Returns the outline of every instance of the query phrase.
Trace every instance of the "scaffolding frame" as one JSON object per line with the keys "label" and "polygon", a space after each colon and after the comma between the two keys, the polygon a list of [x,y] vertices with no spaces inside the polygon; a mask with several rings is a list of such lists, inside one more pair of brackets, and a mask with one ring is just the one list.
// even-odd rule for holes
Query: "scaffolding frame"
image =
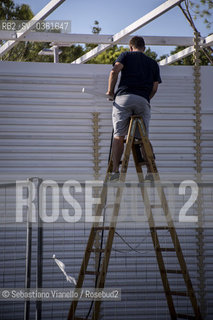
{"label": "scaffolding frame", "polygon": [[[149,23],[173,8],[180,5],[184,0],[168,0],[156,8],[140,18],[117,33],[113,35],[91,34],[61,34],[45,32],[30,32],[36,22],[46,17],[66,0],[51,0],[43,9],[30,20],[29,27],[24,30],[20,30],[16,32],[6,31],[0,31],[0,39],[7,40],[0,48],[0,57],[11,49],[21,41],[50,42],[52,47],[68,47],[76,43],[95,43],[99,45],[71,63],[74,64],[81,64],[86,62],[116,44],[123,45],[127,45],[129,42],[131,34]],[[159,62],[159,65],[163,66],[171,64],[181,59],[190,55],[194,52],[193,37],[151,36],[144,36],[145,43],[148,45],[175,46],[188,46],[185,49],[173,55],[167,57]],[[213,46],[213,34],[205,38],[200,37],[200,42],[199,44],[201,48]],[[59,62],[58,58],[56,57],[55,62]]]}

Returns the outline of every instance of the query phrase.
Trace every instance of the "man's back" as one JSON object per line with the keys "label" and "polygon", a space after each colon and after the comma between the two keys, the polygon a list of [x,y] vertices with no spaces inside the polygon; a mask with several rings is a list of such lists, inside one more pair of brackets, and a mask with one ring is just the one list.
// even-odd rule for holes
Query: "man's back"
{"label": "man's back", "polygon": [[[145,43],[143,38],[139,36],[135,36],[130,39],[129,46],[130,52],[125,52],[121,54],[115,62],[109,76],[107,96],[111,99],[115,98],[113,104],[112,116],[114,133],[112,149],[113,166],[111,180],[116,179],[119,174],[119,166],[124,146],[124,138],[128,131],[130,117],[135,114],[143,118],[147,136],[149,131],[149,123],[151,114],[149,101],[153,98],[158,89],[158,85],[161,81],[159,69],[157,62],[143,54],[145,47]],[[121,77],[117,92],[114,94],[115,87],[120,71],[121,73]],[[137,131],[135,136],[137,137]]]}
{"label": "man's back", "polygon": [[124,66],[121,72],[121,77],[120,81],[116,95],[133,94],[139,95],[145,98],[149,101],[149,97],[152,90],[153,84],[156,81],[161,82],[160,76],[159,69],[157,62],[143,53],[138,51],[131,52],[124,52],[117,58],[116,62],[120,62]]}

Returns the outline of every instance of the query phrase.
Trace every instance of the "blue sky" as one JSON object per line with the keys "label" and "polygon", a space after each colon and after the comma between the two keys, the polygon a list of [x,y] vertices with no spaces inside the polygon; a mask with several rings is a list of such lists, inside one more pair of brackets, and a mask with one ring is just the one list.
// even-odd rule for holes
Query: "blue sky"
{"label": "blue sky", "polygon": [[[94,20],[98,20],[101,28],[102,28],[101,33],[106,34],[112,34],[116,33],[158,6],[164,2],[163,0],[133,0],[129,1],[119,0],[70,0],[66,0],[63,4],[54,11],[47,19],[56,20],[71,20],[72,25],[71,29],[72,33],[91,33],[92,27]],[[171,10],[136,32],[137,35],[170,36],[192,36],[193,32],[182,12],[177,6]],[[13,0],[17,4],[27,3],[30,6],[34,14],[38,13],[50,0]],[[211,32],[205,26],[202,20],[200,19],[195,21],[195,23],[202,36],[206,36]],[[160,55],[165,53],[169,53],[172,47],[158,47],[151,47],[151,49],[155,51]],[[194,2],[199,2],[199,0],[195,0]]]}

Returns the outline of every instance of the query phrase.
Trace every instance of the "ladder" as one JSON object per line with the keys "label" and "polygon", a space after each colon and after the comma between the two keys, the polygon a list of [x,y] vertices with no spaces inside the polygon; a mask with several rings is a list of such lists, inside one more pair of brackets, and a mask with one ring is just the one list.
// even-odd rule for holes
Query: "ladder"
{"label": "ladder", "polygon": [[[191,319],[202,320],[202,318],[190,277],[177,234],[171,215],[163,188],[160,183],[160,179],[155,162],[155,158],[148,138],[146,134],[142,118],[138,116],[131,116],[125,149],[121,166],[121,171],[117,188],[115,201],[113,206],[112,219],[107,227],[102,223],[95,221],[92,226],[84,255],[77,282],[76,289],[82,288],[85,276],[96,276],[95,288],[99,289],[104,287],[115,231],[123,191],[124,187],[131,150],[132,150],[134,160],[140,185],[141,194],[143,199],[154,248],[168,307],[171,319]],[[89,312],[86,317],[79,317],[75,315],[77,306],[79,301],[74,299],[71,304],[68,316],[68,320],[88,320],[86,319],[98,320],[100,311],[101,301],[92,301]],[[148,171],[152,173],[153,181],[160,199],[160,205],[156,205],[151,204],[148,192],[145,186],[145,182],[142,168],[143,164],[147,167]],[[102,190],[100,195],[101,201],[96,207],[96,217],[102,216],[107,197],[107,190],[109,183],[109,177],[112,170],[112,154],[111,156]],[[174,296],[184,297],[189,300],[190,306],[194,314],[186,314],[176,311]],[[185,291],[178,291],[171,288],[169,281],[169,274],[176,274],[184,279]],[[172,251],[176,256],[179,265],[179,269],[166,269],[165,254]],[[166,222],[165,226],[158,226],[155,221],[153,211],[156,208],[161,208],[164,213]],[[161,230],[167,230],[171,238],[172,247],[161,247],[160,237]],[[101,260],[97,270],[88,270],[88,265],[91,258],[91,254],[98,253]],[[100,248],[94,248],[95,239],[97,232],[108,232],[106,243],[100,245]],[[140,140],[134,139],[136,128],[138,128],[140,135]],[[139,146],[142,146],[143,154],[143,159],[138,154]],[[88,316],[92,310],[90,317]]]}

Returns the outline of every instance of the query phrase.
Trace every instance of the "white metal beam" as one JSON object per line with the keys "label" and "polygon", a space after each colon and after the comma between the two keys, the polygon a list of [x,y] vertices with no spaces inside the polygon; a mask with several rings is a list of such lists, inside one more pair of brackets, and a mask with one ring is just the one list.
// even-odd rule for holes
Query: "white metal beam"
{"label": "white metal beam", "polygon": [[[189,46],[193,44],[193,37],[170,36],[169,36],[143,36],[143,37],[145,41],[146,45],[161,46]],[[111,44],[113,35],[97,35],[100,37],[96,37],[96,34],[80,35],[74,34],[70,34],[70,39],[73,39],[73,41],[69,41],[72,43],[54,41],[53,40],[52,45],[64,46],[69,46],[73,44],[74,43],[85,43],[106,44]],[[119,40],[117,44],[122,45],[128,45],[130,40],[133,36],[127,36]]]}
{"label": "white metal beam", "polygon": [[[51,45],[55,45],[63,47],[68,47],[75,43],[86,43],[107,44],[111,44],[112,42],[113,35],[99,34],[78,34],[42,32],[30,32],[21,38],[16,40],[18,41],[46,42],[51,42]],[[147,45],[175,46],[189,46],[193,44],[193,37],[171,36],[143,36],[144,40]],[[12,31],[0,31],[0,40],[13,40],[17,38],[16,32]],[[118,41],[118,44],[123,45],[128,45],[131,36],[126,36]]]}
{"label": "white metal beam", "polygon": [[130,34],[136,31],[147,24],[171,9],[182,2],[184,0],[168,0],[150,12],[133,23],[119,32],[115,34],[112,38],[111,44],[101,44],[96,47],[81,57],[71,63],[75,63],[79,64],[87,61],[94,57],[105,50],[118,43],[121,39]]}
{"label": "white metal beam", "polygon": [[10,40],[8,41],[0,47],[0,57],[15,46],[18,42],[17,43],[18,38],[20,41],[36,24],[39,21],[46,18],[49,14],[53,12],[56,8],[62,4],[65,0],[51,0],[44,8],[29,21],[29,25],[21,29],[16,33],[17,37],[15,40]]}
{"label": "white metal beam", "polygon": [[[194,52],[195,51],[194,46],[189,46],[191,47],[186,48],[183,50],[179,51],[179,52],[164,59],[159,62],[159,65],[163,66],[171,64],[183,58],[188,56]],[[213,34],[209,36],[205,38],[204,38],[201,44],[202,47],[211,46],[213,45]]]}

